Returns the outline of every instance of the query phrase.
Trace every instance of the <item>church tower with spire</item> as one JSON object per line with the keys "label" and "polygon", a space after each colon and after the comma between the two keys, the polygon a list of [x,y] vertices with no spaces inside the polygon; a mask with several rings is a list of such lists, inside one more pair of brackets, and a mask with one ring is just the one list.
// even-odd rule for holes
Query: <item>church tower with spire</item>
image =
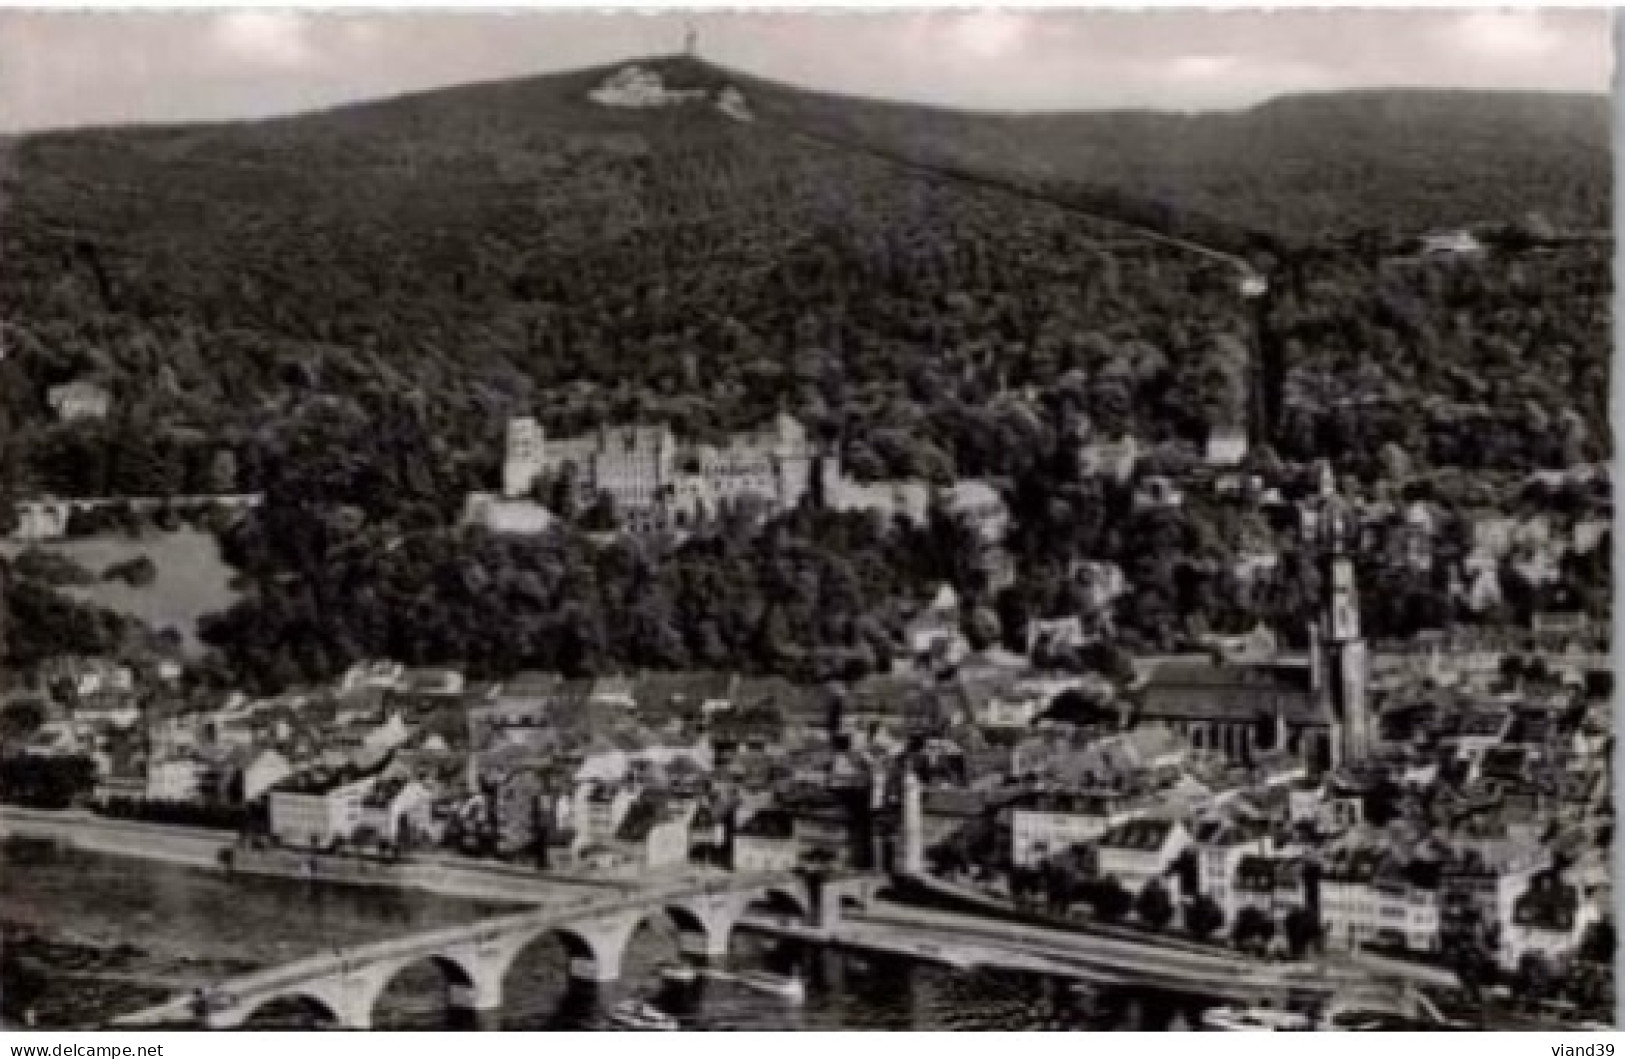
{"label": "church tower with spire", "polygon": [[1354,564],[1348,548],[1354,519],[1345,501],[1336,494],[1334,484],[1327,492],[1318,520],[1323,606],[1313,647],[1332,724],[1332,763],[1334,767],[1365,759],[1371,752],[1373,735],[1368,699],[1369,659],[1360,628],[1358,592]]}

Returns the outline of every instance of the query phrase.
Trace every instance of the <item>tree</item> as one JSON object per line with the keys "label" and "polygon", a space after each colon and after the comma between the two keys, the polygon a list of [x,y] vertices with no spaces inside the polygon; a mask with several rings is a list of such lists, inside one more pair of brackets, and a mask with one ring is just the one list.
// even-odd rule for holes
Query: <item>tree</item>
{"label": "tree", "polygon": [[1093,882],[1085,891],[1085,896],[1097,917],[1106,921],[1113,922],[1122,919],[1134,905],[1134,898],[1115,876],[1106,876]]}
{"label": "tree", "polygon": [[1293,908],[1286,916],[1283,923],[1284,933],[1291,952],[1294,957],[1301,957],[1319,937],[1320,929],[1315,917],[1304,908]]}
{"label": "tree", "polygon": [[1611,918],[1604,918],[1593,923],[1586,929],[1577,955],[1579,960],[1605,966],[1613,966],[1617,946],[1615,928]]}
{"label": "tree", "polygon": [[1256,907],[1246,907],[1238,915],[1233,929],[1232,940],[1239,949],[1266,946],[1274,934],[1274,922],[1266,913]]}
{"label": "tree", "polygon": [[1441,948],[1444,955],[1466,986],[1475,990],[1497,979],[1499,970],[1495,956],[1496,944],[1496,929],[1494,923],[1486,923],[1476,910],[1465,910],[1448,915],[1441,924]]}
{"label": "tree", "polygon": [[1043,871],[1045,889],[1051,911],[1059,913],[1067,910],[1081,889],[1082,879],[1076,859],[1066,853],[1046,860]]}
{"label": "tree", "polygon": [[45,757],[24,754],[12,756],[0,763],[0,800],[36,808],[61,809],[69,807],[78,798],[89,793],[95,783],[96,763],[88,757]]}
{"label": "tree", "polygon": [[24,741],[34,734],[45,723],[45,710],[38,699],[16,699],[6,703],[0,709],[0,744]]}
{"label": "tree", "polygon": [[1187,904],[1184,911],[1184,922],[1186,931],[1199,940],[1204,940],[1218,932],[1224,925],[1224,916],[1223,911],[1214,899],[1202,893]]}
{"label": "tree", "polygon": [[1161,930],[1170,922],[1174,913],[1174,906],[1168,890],[1159,880],[1153,879],[1146,884],[1137,898],[1135,909],[1137,917],[1148,926],[1155,930]]}
{"label": "tree", "polygon": [[1556,981],[1551,963],[1543,954],[1529,951],[1520,958],[1515,975],[1515,988],[1518,993],[1529,999],[1537,999],[1546,997],[1552,989]]}

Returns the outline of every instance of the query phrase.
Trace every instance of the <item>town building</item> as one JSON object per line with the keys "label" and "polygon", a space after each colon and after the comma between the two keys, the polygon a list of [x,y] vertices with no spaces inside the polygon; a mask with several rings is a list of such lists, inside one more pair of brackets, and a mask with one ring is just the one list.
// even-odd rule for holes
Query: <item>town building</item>
{"label": "town building", "polygon": [[1172,656],[1156,662],[1138,696],[1140,722],[1164,724],[1185,737],[1194,750],[1216,752],[1232,762],[1244,762],[1265,751],[1283,749],[1311,760],[1330,762],[1333,727],[1312,666],[1298,661],[1230,662],[1221,655]]}
{"label": "town building", "polygon": [[261,751],[252,758],[242,771],[242,799],[246,802],[256,801],[292,774],[293,770],[287,758],[276,750],[267,748]]}
{"label": "town building", "polygon": [[269,831],[287,846],[310,848],[327,847],[335,841],[347,841],[362,823],[365,815],[365,802],[379,775],[379,770],[362,771],[351,767],[317,769],[288,778],[268,792]]}
{"label": "town building", "polygon": [[390,843],[411,844],[414,836],[427,835],[432,829],[431,819],[434,795],[428,786],[414,778],[399,774],[381,776],[365,794],[361,802],[361,811],[351,835],[368,834],[376,840]]}
{"label": "town building", "polygon": [[1238,859],[1228,894],[1230,905],[1226,910],[1226,922],[1233,924],[1245,909],[1254,909],[1278,925],[1293,911],[1308,910],[1309,900],[1303,860],[1294,857],[1249,854]]}
{"label": "town building", "polygon": [[145,797],[148,802],[179,803],[197,801],[202,792],[207,767],[202,760],[187,756],[160,759],[148,763]]}
{"label": "town building", "polygon": [[1175,656],[1154,661],[1138,694],[1141,720],[1161,722],[1184,735],[1196,750],[1216,750],[1232,761],[1247,763],[1264,751],[1286,751],[1320,769],[1367,758],[1373,748],[1375,733],[1368,693],[1369,659],[1360,630],[1357,585],[1346,542],[1352,529],[1348,508],[1333,494],[1316,517],[1324,592],[1321,620],[1311,627],[1309,659],[1226,657],[1222,650],[1203,656]]}
{"label": "town building", "polygon": [[1138,439],[1132,435],[1125,435],[1115,440],[1098,440],[1087,442],[1079,446],[1077,460],[1080,474],[1085,477],[1097,477],[1108,478],[1120,482],[1126,481],[1133,476],[1141,454],[1141,449]]}
{"label": "town building", "polygon": [[1536,843],[1509,838],[1472,839],[1463,837],[1454,843],[1453,854],[1443,867],[1441,878],[1442,923],[1463,924],[1503,942],[1513,934],[1519,899],[1531,890],[1534,879],[1550,866],[1550,853]]}
{"label": "town building", "polygon": [[985,544],[995,544],[1003,540],[1010,526],[1011,517],[1007,506],[997,490],[985,482],[968,479],[959,481],[943,490],[940,495],[942,506],[949,516],[961,520],[970,527]]}
{"label": "town building", "polygon": [[1207,434],[1204,452],[1204,462],[1211,467],[1234,467],[1240,465],[1246,458],[1248,451],[1248,436],[1244,427],[1233,425],[1213,427]]}
{"label": "town building", "polygon": [[1236,886],[1238,867],[1245,857],[1267,857],[1275,849],[1269,827],[1254,822],[1216,817],[1198,820],[1192,827],[1190,847],[1195,863],[1195,891],[1181,895],[1189,899],[1199,893],[1211,899],[1222,912],[1226,924],[1233,924],[1243,900]]}
{"label": "town building", "polygon": [[1184,493],[1171,477],[1161,475],[1148,475],[1138,483],[1133,496],[1133,507],[1135,511],[1148,511],[1180,508],[1184,502]]}
{"label": "town building", "polygon": [[547,534],[559,521],[549,510],[532,500],[521,497],[507,497],[485,492],[472,492],[467,497],[463,514],[464,525],[479,526],[493,533],[520,536]]}
{"label": "town building", "polygon": [[800,847],[795,836],[794,817],[788,812],[778,809],[763,809],[750,816],[734,834],[732,867],[735,871],[749,873],[772,873],[793,870],[800,861]]}
{"label": "town building", "polygon": [[929,483],[916,479],[861,482],[847,476],[833,457],[826,457],[820,461],[819,478],[822,503],[827,510],[854,513],[865,512],[873,514],[888,524],[899,519],[917,527],[928,523],[932,493]]}
{"label": "town building", "polygon": [[66,384],[53,387],[47,393],[48,404],[61,420],[69,422],[87,419],[101,419],[107,417],[112,401],[111,394],[101,386],[84,380],[78,380]]}
{"label": "town building", "polygon": [[1468,230],[1447,230],[1428,233],[1421,237],[1420,253],[1423,258],[1462,258],[1481,256],[1485,251],[1485,246]]}
{"label": "town building", "polygon": [[1440,886],[1442,876],[1437,864],[1421,861],[1407,862],[1394,855],[1373,849],[1360,848],[1336,851],[1329,859],[1318,882],[1323,934],[1328,943],[1350,948],[1373,946],[1399,947],[1414,952],[1431,952],[1439,949],[1442,905]]}
{"label": "town building", "polygon": [[129,666],[104,657],[58,656],[47,660],[40,665],[39,674],[42,683],[47,687],[61,690],[72,696],[86,698],[100,694],[131,694],[135,687],[135,673]]}
{"label": "town building", "polygon": [[673,89],[666,87],[659,72],[635,65],[628,65],[617,71],[588,93],[590,100],[601,106],[635,109],[659,108],[706,100],[708,93],[703,89]]}
{"label": "town building", "polygon": [[629,807],[615,834],[615,845],[626,862],[644,870],[653,871],[679,866],[687,862],[690,849],[690,821],[695,813],[692,802],[678,802],[646,793]]}
{"label": "town building", "polygon": [[1028,622],[1026,629],[1026,647],[1028,656],[1036,660],[1049,658],[1063,652],[1081,649],[1094,641],[1096,637],[1086,634],[1082,620],[1075,615],[1051,619],[1035,619]]}
{"label": "town building", "polygon": [[909,663],[915,667],[939,671],[952,668],[970,653],[970,644],[960,629],[960,606],[958,597],[951,586],[943,584],[930,602],[913,617],[904,630],[909,652]]}
{"label": "town building", "polygon": [[1014,864],[1024,867],[1034,866],[1075,846],[1092,842],[1113,828],[1146,815],[1150,807],[1147,801],[1114,792],[1079,794],[1040,794],[1017,800],[1010,805],[1011,858]]}
{"label": "town building", "polygon": [[637,793],[627,784],[591,780],[577,784],[571,817],[576,828],[574,851],[578,857],[589,847],[611,848],[626,816],[638,799]]}
{"label": "town building", "polygon": [[926,851],[958,837],[980,826],[986,820],[990,804],[988,796],[975,790],[949,786],[939,786],[923,790],[920,811],[921,841]]}
{"label": "town building", "polygon": [[72,504],[47,499],[17,502],[14,509],[16,523],[10,535],[14,539],[26,541],[55,540],[66,536],[72,511]]}
{"label": "town building", "polygon": [[980,727],[994,729],[1026,729],[1051,706],[1057,696],[1068,690],[1080,687],[1085,681],[1076,677],[1058,677],[1048,678],[1034,677],[1020,682],[1011,687],[996,690],[983,700],[975,718]]}
{"label": "town building", "polygon": [[1116,878],[1130,893],[1139,894],[1152,881],[1161,880],[1170,873],[1176,859],[1190,845],[1190,834],[1180,822],[1169,819],[1142,818],[1125,821],[1114,826],[1094,839],[1092,844],[1096,852],[1098,871],[1103,876]]}

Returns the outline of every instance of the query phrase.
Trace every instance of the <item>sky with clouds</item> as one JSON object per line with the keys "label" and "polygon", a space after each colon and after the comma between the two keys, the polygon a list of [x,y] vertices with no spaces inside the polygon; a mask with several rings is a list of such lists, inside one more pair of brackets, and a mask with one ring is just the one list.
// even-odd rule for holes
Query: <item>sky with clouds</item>
{"label": "sky with clouds", "polygon": [[1188,110],[1234,108],[1287,92],[1382,86],[1505,88],[1605,92],[1612,78],[1610,15],[1598,10],[1143,11],[1132,13],[1011,10],[672,14],[350,12],[239,9],[228,12],[0,12],[0,131],[93,124],[216,120],[286,113],[431,87],[566,69],[676,51],[691,22],[705,58],[759,75],[828,90],[972,108],[1012,110],[1141,107]]}

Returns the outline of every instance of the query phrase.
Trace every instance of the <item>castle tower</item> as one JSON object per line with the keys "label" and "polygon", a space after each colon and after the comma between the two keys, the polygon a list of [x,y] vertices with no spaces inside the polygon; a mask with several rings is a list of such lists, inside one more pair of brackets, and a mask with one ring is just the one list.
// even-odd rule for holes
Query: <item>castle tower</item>
{"label": "castle tower", "polygon": [[503,474],[503,494],[510,498],[523,496],[529,493],[543,468],[545,439],[543,430],[536,419],[529,417],[517,417],[509,420],[507,425]]}
{"label": "castle tower", "polygon": [[1334,494],[1323,507],[1320,519],[1323,612],[1314,644],[1323,690],[1333,723],[1332,762],[1334,767],[1368,757],[1374,740],[1367,693],[1369,659],[1360,630],[1358,593],[1352,557],[1347,553],[1352,517],[1343,501]]}

